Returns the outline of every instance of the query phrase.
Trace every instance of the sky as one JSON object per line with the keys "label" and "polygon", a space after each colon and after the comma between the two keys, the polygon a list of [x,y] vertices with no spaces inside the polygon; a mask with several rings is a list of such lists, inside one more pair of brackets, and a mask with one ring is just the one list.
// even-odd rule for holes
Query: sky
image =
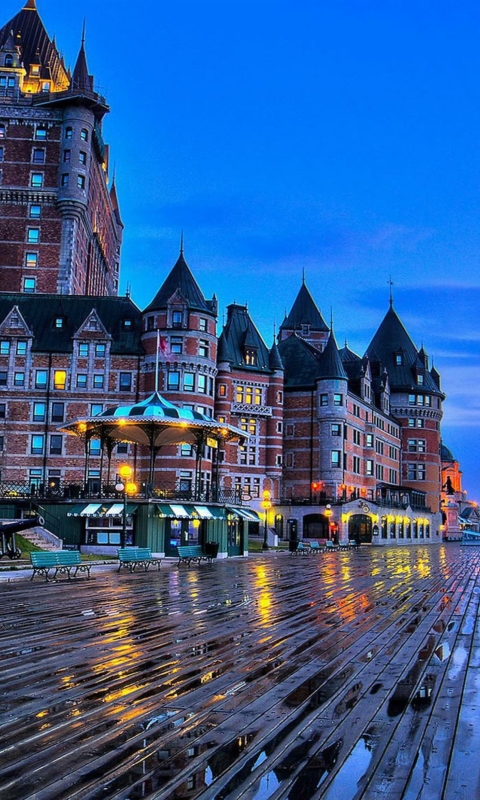
{"label": "sky", "polygon": [[[474,0],[256,0],[94,0],[69,5],[57,0],[37,0],[40,16],[70,65],[75,63],[85,18],[87,59],[98,90],[106,95],[112,111],[104,121],[104,134],[110,148],[125,231],[121,267],[121,286],[142,309],[149,303],[178,257],[183,230],[186,259],[206,297],[218,296],[221,323],[228,303],[245,303],[268,346],[301,287],[302,276],[328,324],[333,317],[336,340],[363,355],[388,307],[391,280],[395,308],[417,347],[423,345],[440,373],[445,394],[443,440],[460,462],[469,499],[480,500],[480,273],[478,267],[480,255],[480,4]],[[21,8],[22,0],[2,0],[2,24]]]}

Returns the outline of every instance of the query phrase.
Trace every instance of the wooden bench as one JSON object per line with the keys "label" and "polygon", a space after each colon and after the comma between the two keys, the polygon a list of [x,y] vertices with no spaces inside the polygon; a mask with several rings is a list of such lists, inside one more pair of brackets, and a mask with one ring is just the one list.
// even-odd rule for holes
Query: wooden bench
{"label": "wooden bench", "polygon": [[162,559],[157,557],[152,556],[150,548],[130,547],[117,549],[117,551],[119,562],[118,573],[124,567],[129,569],[130,572],[134,572],[137,566],[142,567],[146,573],[150,565],[156,565],[158,570],[160,568]]}
{"label": "wooden bench", "polygon": [[200,564],[202,560],[212,562],[212,557],[204,552],[201,545],[183,545],[177,546],[178,558],[178,567],[182,563],[186,563],[188,567],[193,562]]}
{"label": "wooden bench", "polygon": [[49,570],[54,569],[53,580],[60,574],[65,574],[70,579],[77,576],[78,572],[83,572],[87,574],[87,578],[90,578],[90,574],[91,564],[85,563],[81,561],[81,557],[78,551],[62,551],[35,551],[30,553],[31,561],[33,572],[31,580],[38,574],[45,576],[47,582],[49,579]]}

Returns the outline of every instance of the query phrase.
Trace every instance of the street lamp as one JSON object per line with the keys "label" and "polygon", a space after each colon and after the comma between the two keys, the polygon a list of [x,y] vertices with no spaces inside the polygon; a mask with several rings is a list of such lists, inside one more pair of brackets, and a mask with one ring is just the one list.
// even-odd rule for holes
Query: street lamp
{"label": "street lamp", "polygon": [[121,546],[123,549],[126,545],[127,506],[127,496],[130,494],[135,494],[137,490],[136,484],[128,480],[132,477],[133,470],[129,465],[125,464],[120,467],[119,471],[120,481],[115,485],[116,490],[123,493],[123,513],[121,537]]}
{"label": "street lamp", "polygon": [[266,489],[263,493],[262,507],[264,510],[265,515],[264,520],[264,537],[262,546],[263,550],[268,550],[269,548],[267,540],[268,530],[268,510],[272,507],[271,498],[271,493]]}

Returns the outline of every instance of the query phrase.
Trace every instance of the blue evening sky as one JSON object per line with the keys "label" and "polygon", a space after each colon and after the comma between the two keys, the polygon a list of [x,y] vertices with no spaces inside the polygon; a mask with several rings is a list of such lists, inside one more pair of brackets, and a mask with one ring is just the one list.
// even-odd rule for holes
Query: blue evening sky
{"label": "blue evening sky", "polygon": [[[182,229],[185,237],[185,256],[207,298],[217,293],[222,313],[231,301],[246,303],[267,344],[293,302],[305,273],[306,283],[328,323],[333,312],[337,341],[363,354],[388,307],[389,277],[393,280],[394,305],[418,348],[423,344],[440,372],[447,397],[443,429],[445,442],[461,462],[470,499],[479,499],[480,405],[479,301],[480,211],[480,5],[472,0],[269,0],[94,0],[68,5],[60,0],[37,0],[41,17],[71,66],[76,58],[85,16],[88,66],[112,107],[104,128],[114,164],[125,233],[122,260],[122,294],[128,285],[138,306],[146,307],[177,258]],[[21,8],[22,0],[3,0],[2,24]]]}

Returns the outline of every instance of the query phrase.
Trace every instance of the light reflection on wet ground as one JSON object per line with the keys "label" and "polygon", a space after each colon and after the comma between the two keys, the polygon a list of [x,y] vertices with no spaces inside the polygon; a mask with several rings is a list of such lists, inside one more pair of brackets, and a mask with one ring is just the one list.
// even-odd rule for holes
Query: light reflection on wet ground
{"label": "light reflection on wet ground", "polygon": [[229,800],[336,800],[473,797],[480,782],[480,764],[467,756],[480,746],[477,716],[480,656],[478,605],[480,601],[480,549],[443,546],[388,549],[363,547],[359,551],[294,558],[285,553],[271,553],[181,570],[170,564],[156,574],[122,575],[102,572],[89,581],[0,585],[2,654],[0,666],[0,797],[15,800],[130,798]]}

